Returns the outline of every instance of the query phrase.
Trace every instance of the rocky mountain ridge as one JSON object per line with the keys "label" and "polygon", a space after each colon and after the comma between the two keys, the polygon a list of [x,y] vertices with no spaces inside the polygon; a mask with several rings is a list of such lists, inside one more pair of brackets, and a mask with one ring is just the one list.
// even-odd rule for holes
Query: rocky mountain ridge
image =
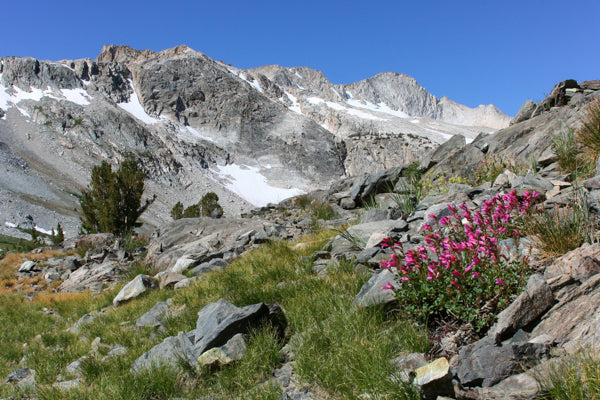
{"label": "rocky mountain ridge", "polygon": [[3,164],[6,173],[0,178],[1,232],[19,235],[11,226],[22,224],[31,215],[39,228],[48,231],[60,221],[70,236],[78,230],[76,194],[87,184],[92,166],[105,159],[115,165],[128,154],[133,154],[148,175],[147,194],[159,196],[144,218],[149,228],[165,223],[169,210],[177,200],[190,205],[208,191],[215,191],[221,199],[226,213],[234,216],[244,210],[328,185],[341,177],[387,168],[416,160],[452,135],[462,134],[469,138],[492,129],[468,124],[497,126],[508,123],[507,116],[457,106],[445,99],[437,100],[410,78],[389,72],[351,85],[332,85],[320,72],[305,68],[265,67],[243,71],[216,61],[183,45],[160,52],[111,45],[103,48],[97,59],[65,60],[54,62],[25,58],[7,57],[0,59],[0,140]]}

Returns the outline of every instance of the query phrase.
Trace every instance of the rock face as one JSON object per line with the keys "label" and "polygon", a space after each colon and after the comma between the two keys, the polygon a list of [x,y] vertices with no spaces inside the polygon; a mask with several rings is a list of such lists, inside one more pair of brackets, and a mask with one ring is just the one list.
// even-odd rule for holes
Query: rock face
{"label": "rock face", "polygon": [[[489,132],[507,124],[507,117],[490,106],[469,109],[446,99],[437,99],[406,75],[386,73],[349,85],[332,85],[320,72],[305,68],[285,68],[274,66],[244,71],[214,60],[185,46],[180,46],[160,52],[133,49],[126,46],[104,46],[97,59],[66,60],[50,62],[26,58],[7,57],[0,59],[0,165],[7,170],[0,179],[0,212],[11,225],[32,214],[38,226],[49,230],[60,221],[68,237],[77,232],[79,223],[76,213],[77,199],[70,194],[80,192],[88,184],[91,167],[106,159],[114,166],[128,153],[133,154],[148,176],[147,193],[160,196],[143,217],[145,223],[155,226],[163,225],[174,202],[193,204],[209,190],[217,193],[228,216],[309,190],[324,188],[342,176],[377,170],[414,161],[449,135],[460,134],[473,138],[481,131]],[[243,183],[250,180],[261,185],[261,199],[252,198]],[[0,233],[18,233],[0,221]]]}
{"label": "rock face", "polygon": [[547,310],[554,304],[554,297],[550,287],[541,275],[535,274],[530,277],[526,288],[511,305],[498,315],[498,320],[488,333],[491,336],[498,336],[501,341],[513,335],[519,329],[523,328],[540,317]]}

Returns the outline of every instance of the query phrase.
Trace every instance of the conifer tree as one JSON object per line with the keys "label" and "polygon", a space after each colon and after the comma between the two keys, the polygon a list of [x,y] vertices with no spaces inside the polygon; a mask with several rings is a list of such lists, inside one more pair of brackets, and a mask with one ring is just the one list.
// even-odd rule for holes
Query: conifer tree
{"label": "conifer tree", "polygon": [[144,183],[145,175],[133,158],[129,156],[122,162],[117,171],[113,172],[109,163],[104,160],[99,166],[95,166],[92,170],[90,187],[81,194],[80,201],[82,212],[82,231],[86,233],[109,232],[119,235],[132,231],[134,227],[142,226],[137,221],[140,215],[148,208],[155,198],[148,199],[141,206],[141,199],[144,189]]}

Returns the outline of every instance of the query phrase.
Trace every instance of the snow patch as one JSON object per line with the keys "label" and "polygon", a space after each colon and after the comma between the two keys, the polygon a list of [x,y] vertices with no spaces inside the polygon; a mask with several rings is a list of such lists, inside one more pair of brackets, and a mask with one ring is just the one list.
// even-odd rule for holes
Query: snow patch
{"label": "snow patch", "polygon": [[124,110],[139,120],[147,124],[156,124],[160,122],[160,119],[154,118],[147,114],[139,100],[134,87],[132,79],[128,79],[129,83],[133,90],[129,102],[125,103],[118,103],[117,105]]}
{"label": "snow patch", "polygon": [[84,106],[89,105],[91,98],[85,90],[80,88],[74,89],[61,89],[61,92],[65,99],[76,104]]}
{"label": "snow patch", "polygon": [[[190,126],[186,126],[185,129],[186,130],[190,133],[199,138],[205,140],[212,142],[214,142],[215,141],[211,138],[207,136],[202,135],[202,134],[192,127]],[[184,129],[185,128],[182,128],[182,132]]]}
{"label": "snow patch", "polygon": [[263,90],[257,80],[255,79],[251,81],[247,79],[243,72],[238,72],[234,71],[236,70],[228,69],[231,73],[235,75],[244,81],[257,90],[262,93],[264,91]]}
{"label": "snow patch", "polygon": [[351,98],[346,100],[346,103],[353,107],[360,108],[368,110],[386,114],[401,118],[409,118],[409,115],[399,110],[394,110],[390,108],[387,104],[383,103],[374,104],[367,101],[358,100]]}
{"label": "snow patch", "polygon": [[28,118],[31,118],[30,114],[24,109],[17,106],[16,105],[17,110],[23,115]]}
{"label": "snow patch", "polygon": [[297,72],[295,72],[295,74],[298,78],[303,79],[303,77]]}
{"label": "snow patch", "polygon": [[259,168],[232,164],[224,166],[217,166],[219,176],[226,180],[225,187],[229,190],[237,194],[244,199],[255,206],[260,207],[264,206],[270,203],[278,203],[284,199],[306,193],[298,188],[285,189],[272,186],[268,183],[267,178],[259,172]]}
{"label": "snow patch", "polygon": [[47,230],[40,227],[36,225],[34,228],[35,230],[39,232],[47,235],[51,235],[53,234],[52,230]]}
{"label": "snow patch", "polygon": [[[73,89],[60,89],[60,91],[55,91],[48,86],[45,90],[38,88],[32,88],[28,91],[23,90],[16,86],[12,87],[14,94],[9,94],[7,88],[0,83],[0,108],[7,110],[10,107],[15,106],[20,102],[24,100],[40,101],[44,97],[46,97],[61,101],[65,100],[84,106],[89,105],[91,98],[84,89],[79,88]],[[21,113],[29,117],[29,114],[20,108],[17,107]],[[0,74],[0,82],[2,78],[2,74]]]}
{"label": "snow patch", "polygon": [[354,109],[350,109],[338,103],[327,101],[323,99],[316,97],[310,97],[306,99],[309,103],[317,105],[324,104],[328,107],[338,111],[342,111],[347,113],[364,119],[385,121],[387,119],[380,118],[371,114],[358,110]]}
{"label": "snow patch", "polygon": [[17,224],[16,224],[9,222],[5,221],[7,222],[4,222],[4,225],[10,228],[17,228]]}
{"label": "snow patch", "polygon": [[292,105],[288,108],[292,111],[302,115],[302,111],[299,103],[296,97],[286,91],[287,92],[284,92],[292,103]]}

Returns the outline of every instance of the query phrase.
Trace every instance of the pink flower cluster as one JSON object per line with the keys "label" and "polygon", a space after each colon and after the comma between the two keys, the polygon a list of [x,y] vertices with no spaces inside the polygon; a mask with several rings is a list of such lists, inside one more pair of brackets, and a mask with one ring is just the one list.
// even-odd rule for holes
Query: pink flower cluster
{"label": "pink flower cluster", "polygon": [[[501,285],[506,283],[499,274],[498,266],[503,261],[498,240],[510,237],[519,237],[520,233],[514,222],[528,212],[539,194],[535,192],[526,192],[519,197],[514,190],[506,195],[499,194],[483,203],[479,210],[473,212],[464,204],[458,207],[448,206],[450,215],[438,218],[434,215],[429,216],[431,221],[423,225],[422,230],[425,235],[425,245],[413,250],[403,251],[401,243],[392,244],[390,240],[384,241],[382,247],[392,247],[395,251],[388,260],[382,261],[381,266],[385,268],[395,268],[397,272],[397,281],[408,282],[414,279],[422,279],[430,281],[445,280],[447,289],[463,290],[465,286],[469,287],[485,277],[489,283],[492,278],[495,285]],[[492,271],[496,276],[484,276]],[[385,288],[393,288],[390,283]]]}

